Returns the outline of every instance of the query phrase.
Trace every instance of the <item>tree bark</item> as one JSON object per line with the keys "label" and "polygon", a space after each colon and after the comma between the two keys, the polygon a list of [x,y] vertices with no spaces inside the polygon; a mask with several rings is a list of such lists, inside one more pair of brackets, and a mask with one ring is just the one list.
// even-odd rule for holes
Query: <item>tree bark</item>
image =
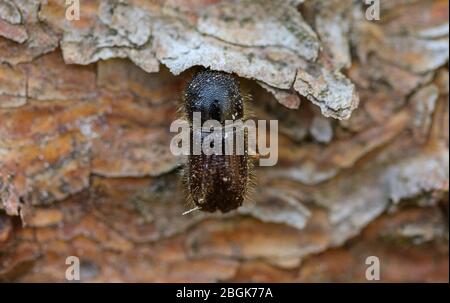
{"label": "tree bark", "polygon": [[[380,20],[367,20],[363,1],[324,1],[314,0],[268,1],[96,0],[80,2],[80,20],[67,21],[65,0],[37,1],[7,0],[0,2],[0,281],[66,282],[67,256],[80,257],[82,282],[198,282],[221,281],[298,282],[366,282],[367,256],[379,257],[382,282],[449,282],[448,259],[449,119],[448,24],[448,0],[381,1]],[[274,167],[256,167],[255,187],[242,207],[228,214],[195,212],[182,215],[189,208],[179,175],[183,160],[171,154],[169,125],[177,118],[184,87],[198,65],[235,74],[252,98],[247,104],[256,119],[279,120],[279,161]]]}

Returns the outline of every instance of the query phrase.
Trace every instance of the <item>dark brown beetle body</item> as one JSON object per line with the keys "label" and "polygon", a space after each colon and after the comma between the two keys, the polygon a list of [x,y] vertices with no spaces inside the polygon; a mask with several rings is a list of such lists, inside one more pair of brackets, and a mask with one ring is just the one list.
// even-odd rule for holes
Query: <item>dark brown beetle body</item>
{"label": "dark brown beetle body", "polygon": [[[243,155],[231,155],[219,154],[205,155],[202,151],[201,155],[192,155],[193,144],[191,139],[191,151],[185,171],[185,180],[190,200],[201,210],[211,212],[218,210],[222,212],[227,212],[242,206],[249,182],[249,173],[251,166],[247,150],[247,145],[245,141]],[[184,109],[192,131],[193,112],[201,112],[201,122],[213,119],[219,121],[224,127],[224,120],[244,120],[244,98],[241,93],[239,85],[234,77],[228,74],[214,71],[202,71],[195,75],[186,88],[184,96]],[[201,133],[202,141],[208,133]]]}

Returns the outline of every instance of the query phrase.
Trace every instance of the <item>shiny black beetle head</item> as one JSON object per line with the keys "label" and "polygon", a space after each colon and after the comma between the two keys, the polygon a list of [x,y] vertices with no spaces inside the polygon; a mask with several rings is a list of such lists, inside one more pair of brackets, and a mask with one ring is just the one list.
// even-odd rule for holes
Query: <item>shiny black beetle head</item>
{"label": "shiny black beetle head", "polygon": [[237,120],[243,118],[243,100],[238,83],[232,75],[221,72],[205,70],[196,74],[188,85],[185,91],[185,109],[189,122],[192,123],[193,113],[197,112],[201,113],[201,120],[202,124],[208,120],[215,120],[223,124],[225,120]]}

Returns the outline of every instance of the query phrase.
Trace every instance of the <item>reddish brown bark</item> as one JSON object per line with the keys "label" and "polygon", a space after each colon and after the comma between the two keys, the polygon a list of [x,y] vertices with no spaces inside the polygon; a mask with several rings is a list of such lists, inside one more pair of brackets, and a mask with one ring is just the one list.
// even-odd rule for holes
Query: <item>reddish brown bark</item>
{"label": "reddish brown bark", "polygon": [[[340,281],[365,281],[366,257],[377,256],[381,259],[381,281],[448,281],[448,191],[449,181],[448,24],[448,1],[438,0],[383,2],[380,21],[365,21],[363,8],[350,1],[290,1],[272,13],[241,0],[229,6],[223,1],[150,1],[132,0],[120,5],[113,1],[82,1],[82,19],[73,23],[64,20],[64,1],[48,1],[39,6],[23,1],[10,0],[0,5],[0,281],[65,281],[66,258],[73,255],[81,258],[81,281],[174,282],[215,281]],[[280,119],[279,158],[277,166],[256,168],[256,185],[248,201],[236,211],[225,215],[196,212],[183,216],[188,207],[179,177],[180,161],[169,152],[169,125],[177,117],[183,88],[196,64],[238,74],[245,88],[252,96],[249,106],[257,119]],[[235,19],[224,18],[237,9],[243,13]],[[227,57],[225,66],[213,58]],[[272,4],[261,0],[261,8]]]}

